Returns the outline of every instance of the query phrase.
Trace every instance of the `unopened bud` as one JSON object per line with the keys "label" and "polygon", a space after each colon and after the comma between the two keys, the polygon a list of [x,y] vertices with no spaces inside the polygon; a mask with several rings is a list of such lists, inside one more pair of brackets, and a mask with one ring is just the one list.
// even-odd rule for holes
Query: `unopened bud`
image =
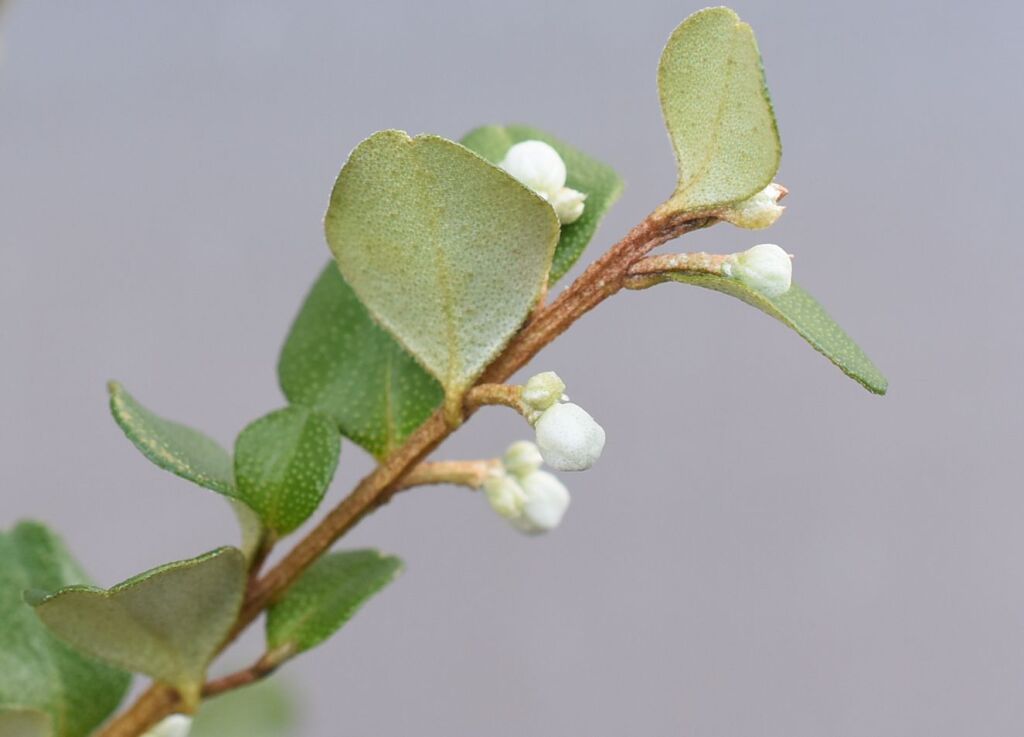
{"label": "unopened bud", "polygon": [[528,409],[541,412],[547,409],[560,400],[567,386],[555,372],[547,371],[532,376],[523,387],[521,399]]}
{"label": "unopened bud", "polygon": [[600,456],[605,442],[605,431],[585,410],[573,403],[556,404],[545,410],[535,425],[537,445],[545,462],[554,469],[564,471],[586,470],[592,466]]}
{"label": "unopened bud", "polygon": [[526,496],[519,483],[513,478],[503,473],[500,473],[489,477],[484,481],[483,490],[486,497],[491,506],[500,516],[513,520],[517,519],[520,515],[526,502]]}
{"label": "unopened bud", "polygon": [[144,737],[187,737],[190,731],[192,722],[192,718],[186,715],[180,714],[175,714],[165,718],[144,734]]}
{"label": "unopened bud", "polygon": [[543,463],[543,459],[537,446],[529,441],[524,440],[513,443],[506,451],[502,460],[503,465],[507,473],[513,476],[522,476],[537,470]]}
{"label": "unopened bud", "polygon": [[550,200],[553,195],[564,187],[567,175],[564,162],[555,149],[542,141],[528,140],[513,145],[498,165],[523,184]]}
{"label": "unopened bud", "polygon": [[768,297],[779,297],[790,289],[792,278],[792,258],[785,250],[774,244],[760,244],[736,256],[734,262],[723,269],[726,274],[737,279],[750,288]]}
{"label": "unopened bud", "polygon": [[787,193],[787,189],[773,182],[760,192],[722,212],[720,217],[737,226],[748,229],[762,229],[771,226],[782,214],[785,208],[777,202]]}
{"label": "unopened bud", "polygon": [[535,471],[520,479],[520,484],[526,500],[520,515],[510,521],[522,532],[535,535],[550,531],[559,525],[570,503],[570,495],[568,489],[553,475],[544,471]]}
{"label": "unopened bud", "polygon": [[568,225],[577,221],[582,215],[584,210],[586,195],[583,193],[568,187],[563,187],[549,197],[549,201],[562,225]]}

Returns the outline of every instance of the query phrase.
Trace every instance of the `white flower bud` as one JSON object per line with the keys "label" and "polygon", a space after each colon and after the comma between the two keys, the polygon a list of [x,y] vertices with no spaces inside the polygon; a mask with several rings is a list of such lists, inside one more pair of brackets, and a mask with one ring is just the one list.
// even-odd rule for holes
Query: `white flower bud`
{"label": "white flower bud", "polygon": [[577,221],[582,215],[585,205],[586,194],[567,187],[563,187],[548,198],[549,202],[554,209],[561,225],[568,225]]}
{"label": "white flower bud", "polygon": [[537,445],[545,462],[554,469],[564,471],[584,470],[590,468],[599,458],[605,443],[605,430],[584,410],[574,403],[554,404],[544,412],[535,424]]}
{"label": "white flower bud", "polygon": [[566,167],[560,156],[554,148],[544,142],[536,140],[528,140],[513,145],[498,165],[523,184],[549,200],[566,185]]}
{"label": "white flower bud", "polygon": [[145,733],[144,737],[185,737],[189,734],[192,722],[192,718],[186,715],[180,714],[175,714],[165,718],[151,729]]}
{"label": "white flower bud", "polygon": [[727,275],[736,278],[750,288],[768,297],[776,297],[786,293],[790,289],[792,278],[792,257],[776,244],[759,244],[736,256],[735,261],[729,268],[724,270]]}
{"label": "white flower bud", "polygon": [[509,446],[503,457],[503,465],[507,473],[517,477],[525,475],[539,469],[543,463],[543,459],[537,446],[529,441],[524,440],[516,442]]}
{"label": "white flower bud", "polygon": [[517,519],[521,514],[526,502],[526,496],[518,481],[504,473],[500,473],[489,477],[484,481],[483,490],[486,497],[491,506],[500,516],[513,520]]}
{"label": "white flower bud", "polygon": [[532,376],[523,387],[521,400],[528,409],[539,411],[544,411],[557,402],[563,395],[566,385],[555,372],[547,371]]}
{"label": "white flower bud", "polygon": [[570,495],[568,489],[552,474],[542,471],[534,471],[519,480],[526,499],[520,515],[511,520],[513,525],[522,532],[534,535],[550,531],[559,525],[570,503]]}
{"label": "white flower bud", "polygon": [[720,217],[737,226],[748,229],[762,229],[771,226],[782,214],[785,208],[777,203],[788,191],[779,184],[773,183],[753,196],[735,205],[722,213]]}

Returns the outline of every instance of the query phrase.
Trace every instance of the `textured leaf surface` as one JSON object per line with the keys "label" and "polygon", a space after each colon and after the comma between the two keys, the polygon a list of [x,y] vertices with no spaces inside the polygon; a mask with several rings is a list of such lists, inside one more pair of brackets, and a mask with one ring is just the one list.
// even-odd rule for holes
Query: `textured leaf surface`
{"label": "textured leaf surface", "polygon": [[439,383],[386,331],[376,324],[332,261],[323,270],[303,305],[286,341],[279,360],[278,375],[283,392],[291,403],[312,407],[330,415],[343,434],[380,459],[394,450],[440,406],[443,400],[443,391]]}
{"label": "textured leaf surface", "polygon": [[677,157],[679,180],[675,194],[662,207],[672,212],[712,210],[750,197],[771,183],[781,159],[781,144],[753,30],[728,8],[709,8],[693,14],[673,31],[661,58],[658,77],[663,114]]}
{"label": "textured leaf surface", "polygon": [[826,312],[819,303],[798,285],[793,284],[788,292],[778,297],[769,298],[730,278],[708,275],[672,275],[671,280],[692,284],[728,294],[741,300],[773,317],[794,330],[814,348],[825,356],[845,373],[873,393],[884,394],[887,390],[888,382],[879,370],[861,349]]}
{"label": "textured leaf surface", "polygon": [[231,457],[220,445],[200,432],[183,425],[162,418],[149,411],[139,403],[118,383],[112,381],[109,385],[111,411],[116,421],[130,441],[150,460],[161,468],[208,489],[230,496],[234,495]]}
{"label": "textured leaf surface", "polygon": [[260,515],[267,528],[279,534],[287,534],[303,523],[317,508],[333,478],[340,452],[340,437],[336,427],[328,416],[306,407],[292,406],[268,414],[246,427],[238,437],[235,447],[235,477],[239,497]]}
{"label": "textured leaf surface", "polygon": [[[115,709],[129,686],[130,675],[77,653],[50,633],[23,599],[24,591],[34,589],[54,589],[69,585],[85,583],[87,579],[56,535],[38,523],[21,523],[11,531],[0,534],[0,708],[43,712],[52,724],[54,737],[85,737]],[[27,730],[30,722],[40,722],[39,716],[9,712],[0,717],[0,736],[19,725]],[[8,734],[22,736],[20,732],[14,731]]]}
{"label": "textured leaf surface", "polygon": [[544,286],[559,233],[559,223],[551,207],[516,180],[456,143],[432,135],[412,138],[400,131],[383,131],[359,144],[342,170],[335,185],[325,223],[328,242],[345,278],[370,311],[444,386],[449,406],[459,405],[463,394],[524,321]]}
{"label": "textured leaf surface", "polygon": [[14,709],[7,709],[0,706],[0,737],[54,737],[51,719],[47,714],[36,710]]}
{"label": "textured leaf surface", "polygon": [[203,682],[207,665],[233,624],[241,605],[246,581],[247,564],[244,555],[235,548],[222,548],[194,559],[168,564],[149,571],[107,590],[81,586],[68,587],[36,603],[36,610],[43,622],[58,636],[81,651],[128,670],[147,674],[157,680],[175,686],[188,696],[194,696]]}
{"label": "textured leaf surface", "polygon": [[295,729],[297,713],[291,695],[278,682],[279,676],[241,689],[229,692],[212,700],[204,701],[194,721],[189,737],[289,737],[298,733]]}
{"label": "textured leaf surface", "polygon": [[371,550],[330,553],[311,566],[303,575],[269,611],[267,621],[267,637],[269,646],[273,649],[290,644],[301,651],[310,649],[328,638],[351,618],[366,601],[394,579],[403,568],[400,559]]}
{"label": "textured leaf surface", "polygon": [[612,168],[577,149],[537,129],[522,125],[488,125],[473,130],[462,139],[461,143],[494,164],[498,164],[514,144],[529,140],[540,140],[552,146],[565,162],[567,170],[566,186],[587,194],[583,215],[575,222],[562,227],[552,263],[549,280],[553,285],[572,267],[594,236],[602,218],[622,192],[623,182]]}

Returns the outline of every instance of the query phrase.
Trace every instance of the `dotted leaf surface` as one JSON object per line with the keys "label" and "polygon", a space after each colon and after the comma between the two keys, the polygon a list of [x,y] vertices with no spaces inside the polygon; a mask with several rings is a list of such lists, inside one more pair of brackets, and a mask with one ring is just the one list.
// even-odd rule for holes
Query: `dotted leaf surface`
{"label": "dotted leaf surface", "polygon": [[283,347],[278,366],[279,382],[289,402],[315,408],[329,415],[343,434],[380,459],[402,444],[443,402],[443,388],[389,333],[377,325],[332,261],[324,268],[305,301]]}
{"label": "dotted leaf surface", "polygon": [[259,514],[267,528],[281,535],[289,533],[299,526],[316,510],[334,476],[340,453],[340,436],[334,423],[326,415],[306,407],[292,406],[268,414],[246,427],[238,437],[235,447],[235,473],[238,497]]}
{"label": "dotted leaf surface", "polygon": [[235,548],[222,548],[194,559],[168,564],[149,571],[107,590],[84,586],[67,587],[50,596],[34,601],[38,615],[54,634],[83,652],[125,669],[145,674],[179,689],[189,699],[195,698],[204,680],[207,666],[233,625],[241,605],[246,583],[247,562],[244,555]]}
{"label": "dotted leaf surface", "polygon": [[51,634],[23,599],[24,592],[33,589],[54,589],[69,585],[86,583],[87,579],[59,538],[41,524],[25,522],[6,532],[0,532],[0,737],[27,737],[36,729],[38,734],[56,737],[86,737],[118,707],[130,683],[130,675],[76,652]]}
{"label": "dotted leaf surface", "polygon": [[888,383],[885,377],[863,351],[828,314],[820,304],[802,288],[795,284],[784,294],[778,297],[769,298],[731,278],[708,275],[672,275],[671,280],[696,285],[731,295],[773,317],[798,333],[816,350],[821,353],[845,373],[873,393],[883,394],[887,391]]}
{"label": "dotted leaf surface", "polygon": [[459,144],[432,135],[413,138],[397,130],[374,134],[355,149],[338,177],[325,220],[326,237],[343,275],[375,318],[401,342],[444,387],[449,407],[460,406],[463,394],[522,324],[544,287],[559,232],[558,220],[549,204],[511,177]]}
{"label": "dotted leaf surface", "polygon": [[525,125],[487,125],[473,130],[462,139],[462,144],[494,164],[499,164],[513,145],[528,140],[540,140],[552,146],[565,162],[567,171],[566,186],[588,195],[582,216],[575,222],[562,227],[550,270],[549,281],[553,285],[573,266],[594,236],[601,220],[621,194],[624,184],[612,168],[581,151],[539,130]]}
{"label": "dotted leaf surface", "polygon": [[661,207],[670,212],[685,212],[714,210],[750,197],[771,183],[778,169],[781,156],[781,144],[753,30],[730,9],[718,7],[702,10],[690,16],[671,35],[660,61],[658,79],[663,114],[676,154],[679,179],[675,194]]}
{"label": "dotted leaf surface", "polygon": [[392,581],[402,569],[402,562],[397,557],[384,555],[374,550],[359,550],[328,554],[312,565],[303,575],[269,611],[267,621],[267,638],[270,649],[291,645],[299,652],[310,649],[327,639],[350,619],[366,601]]}

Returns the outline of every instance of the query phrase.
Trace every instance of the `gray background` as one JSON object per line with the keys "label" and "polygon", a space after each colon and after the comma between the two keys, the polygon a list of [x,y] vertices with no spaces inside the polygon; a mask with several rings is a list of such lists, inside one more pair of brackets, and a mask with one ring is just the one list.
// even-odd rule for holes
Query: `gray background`
{"label": "gray background", "polygon": [[[439,735],[650,735],[799,737],[1017,735],[1024,732],[1024,499],[1021,488],[1020,91],[1020,3],[735,1],[758,33],[786,147],[779,179],[792,189],[788,213],[768,235],[715,227],[673,247],[729,251],[771,239],[797,254],[796,273],[890,376],[890,397],[869,396],[776,322],[721,295],[671,285],[614,298],[541,355],[532,368],[557,370],[609,433],[607,452],[593,472],[567,477],[575,502],[563,528],[545,539],[522,539],[469,493],[440,488],[413,493],[361,526],[348,544],[379,546],[407,558],[408,573],[326,646],[296,662],[287,674],[309,704],[303,737]],[[0,485],[5,525],[27,515],[51,521],[102,583],[233,540],[233,520],[221,499],[155,469],[133,450],[107,416],[104,381],[116,376],[152,408],[205,429],[227,445],[247,421],[282,404],[273,373],[278,347],[325,255],[320,219],[334,177],[353,145],[374,130],[392,126],[456,137],[480,122],[528,121],[572,141],[618,168],[628,188],[586,255],[591,259],[671,191],[675,169],[657,105],[655,69],[663,41],[697,2],[208,3],[24,2],[9,7],[0,75]],[[445,457],[492,455],[528,429],[503,410],[484,411],[442,452]],[[331,504],[370,467],[363,452],[347,444]]]}

